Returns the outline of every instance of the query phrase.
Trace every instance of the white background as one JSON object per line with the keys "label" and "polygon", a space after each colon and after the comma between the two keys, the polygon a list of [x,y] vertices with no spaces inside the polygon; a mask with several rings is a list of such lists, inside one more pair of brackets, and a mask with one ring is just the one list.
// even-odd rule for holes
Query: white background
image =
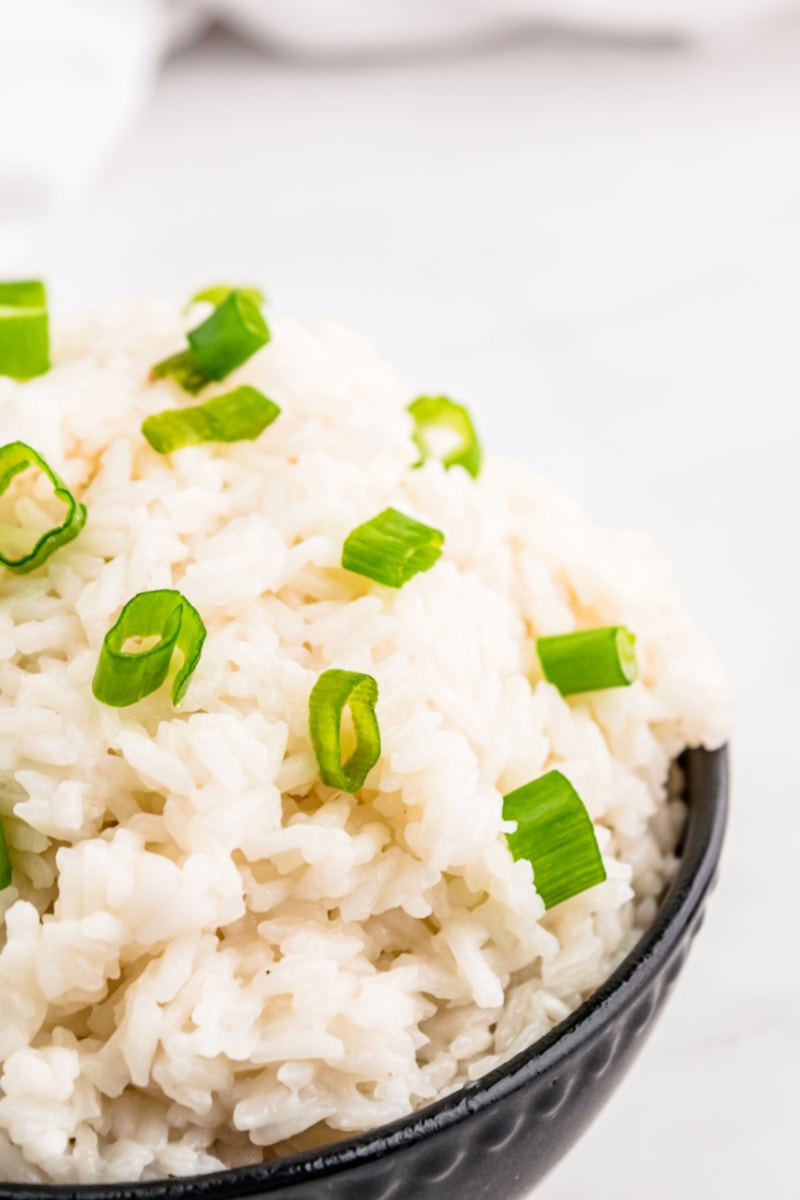
{"label": "white background", "polygon": [[537,1200],[796,1199],[800,1194],[800,977],[797,906],[800,853],[799,721],[800,598],[800,25],[700,49],[535,37],[419,62],[315,64],[273,60],[222,34],[169,62],[138,127],[112,160],[90,196],[40,242],[32,268],[45,270],[60,310],[103,304],[114,293],[164,292],[180,301],[201,284],[221,280],[262,283],[276,304],[312,318],[335,314],[369,334],[396,365],[410,392],[444,390],[471,406],[488,447],[523,459],[579,496],[600,522],[649,530],[672,556],[689,605],[717,637],[739,693],[734,809],[721,884],[681,985],[629,1078],[585,1139],[537,1192]]}

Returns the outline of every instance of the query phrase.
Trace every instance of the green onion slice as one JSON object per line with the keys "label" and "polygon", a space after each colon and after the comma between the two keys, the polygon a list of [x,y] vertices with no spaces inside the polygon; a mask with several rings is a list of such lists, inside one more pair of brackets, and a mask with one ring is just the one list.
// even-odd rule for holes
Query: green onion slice
{"label": "green onion slice", "polygon": [[223,379],[269,341],[270,331],[261,313],[260,304],[245,292],[235,290],[230,292],[203,323],[189,332],[188,339],[193,358],[198,366],[210,379],[218,381]]}
{"label": "green onion slice", "polygon": [[[127,707],[157,690],[165,680],[175,649],[182,653],[183,661],[174,679],[171,692],[173,704],[177,705],[182,698],[199,660],[206,633],[204,623],[195,609],[178,590],[163,589],[138,593],[124,607],[117,621],[105,636],[92,685],[94,695],[100,702],[116,707]],[[146,641],[156,637],[155,645],[138,650],[127,647],[131,640]]]}
{"label": "green onion slice", "polygon": [[12,871],[9,853],[7,843],[4,832],[2,822],[0,822],[0,891],[4,890],[10,886],[12,881]]}
{"label": "green onion slice", "polygon": [[441,557],[444,535],[440,530],[424,524],[390,507],[365,523],[354,528],[344,542],[342,554],[342,567],[391,587],[400,588],[416,574],[429,569]]}
{"label": "green onion slice", "polygon": [[[351,793],[362,787],[369,772],[378,760],[381,750],[380,732],[375,710],[378,697],[377,681],[371,675],[330,668],[320,676],[310,694],[309,707],[309,722],[311,738],[319,766],[321,779],[327,785]],[[355,749],[348,759],[342,764],[341,721],[345,707],[349,707],[356,741]]]}
{"label": "green onion slice", "polygon": [[187,309],[196,303],[207,302],[217,306],[225,300],[232,292],[237,291],[246,296],[261,308],[267,299],[261,290],[252,286],[237,286],[223,285],[213,285],[199,291],[190,298]]}
{"label": "green onion slice", "polygon": [[229,290],[207,319],[187,334],[189,348],[155,364],[151,371],[153,378],[171,377],[185,390],[195,395],[209,382],[223,380],[270,340],[270,332],[261,312],[260,302],[256,299],[252,289]]}
{"label": "green onion slice", "polygon": [[248,386],[241,386],[227,393],[195,406],[165,411],[146,418],[142,425],[142,433],[153,448],[159,453],[166,454],[184,447],[205,442],[231,442],[256,439],[280,414],[280,408],[255,388]]}
{"label": "green onion slice", "polygon": [[537,638],[536,647],[545,677],[558,688],[562,696],[629,685],[638,677],[638,667],[635,649],[635,635],[623,626],[609,626],[567,634]]}
{"label": "green onion slice", "polygon": [[25,574],[39,567],[59,548],[77,537],[85,524],[87,513],[85,506],[77,502],[60,478],[37,452],[23,442],[13,442],[0,447],[0,495],[2,495],[16,476],[30,467],[38,467],[52,484],[54,497],[66,506],[64,521],[48,530],[39,537],[30,551],[20,557],[11,557],[0,552],[0,563],[15,574]]}
{"label": "green onion slice", "polygon": [[185,392],[195,395],[211,382],[208,377],[197,365],[190,351],[186,350],[169,357],[154,365],[151,371],[152,378],[172,378]]}
{"label": "green onion slice", "polygon": [[[414,439],[424,461],[429,458],[439,458],[447,469],[460,464],[473,478],[477,478],[481,467],[482,450],[471,417],[467,409],[444,396],[424,396],[416,399],[407,407],[415,422]],[[431,436],[437,432],[456,436],[456,445],[443,453],[437,452]]]}
{"label": "green onion slice", "polygon": [[50,365],[49,342],[49,325],[45,287],[40,281],[0,282],[0,374],[19,379],[27,379],[48,372]]}
{"label": "green onion slice", "polygon": [[506,795],[503,800],[503,818],[518,822],[517,832],[506,836],[514,860],[527,859],[533,866],[535,886],[548,909],[577,894],[604,881],[607,877],[589,815],[580,797],[564,775],[554,770]]}

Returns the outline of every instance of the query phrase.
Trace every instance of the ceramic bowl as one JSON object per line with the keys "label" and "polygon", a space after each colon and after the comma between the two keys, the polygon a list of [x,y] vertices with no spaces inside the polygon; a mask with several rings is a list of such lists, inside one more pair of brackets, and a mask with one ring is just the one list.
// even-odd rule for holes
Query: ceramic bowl
{"label": "ceramic bowl", "polygon": [[678,977],[701,921],[720,855],[727,810],[727,751],[714,751],[692,750],[683,756],[689,814],[681,849],[681,865],[651,927],[604,985],[553,1031],[488,1075],[408,1117],[363,1135],[314,1151],[249,1167],[205,1176],[139,1184],[67,1187],[0,1184],[0,1200],[229,1200],[267,1196],[275,1200],[512,1200],[529,1192],[576,1141],[622,1079],[637,1054]]}

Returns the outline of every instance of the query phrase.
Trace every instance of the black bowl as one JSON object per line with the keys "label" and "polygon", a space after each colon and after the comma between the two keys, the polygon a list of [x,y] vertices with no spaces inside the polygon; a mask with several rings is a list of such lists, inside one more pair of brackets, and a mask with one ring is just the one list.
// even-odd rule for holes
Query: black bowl
{"label": "black bowl", "polygon": [[228,1200],[266,1196],[279,1200],[462,1200],[512,1200],[534,1187],[578,1138],[622,1078],[637,1053],[680,972],[702,918],[719,859],[727,811],[727,751],[690,750],[682,757],[689,810],[679,871],[651,927],[606,983],[555,1029],[493,1072],[409,1117],[317,1151],[211,1175],[139,1184],[77,1187],[0,1184],[0,1200]]}

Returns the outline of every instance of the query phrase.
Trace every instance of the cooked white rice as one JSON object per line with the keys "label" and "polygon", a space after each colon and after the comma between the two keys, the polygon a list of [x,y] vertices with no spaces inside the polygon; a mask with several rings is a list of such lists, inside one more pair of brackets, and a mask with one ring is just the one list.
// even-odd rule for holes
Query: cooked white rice
{"label": "cooked white rice", "polygon": [[[148,367],[180,346],[188,320],[164,304],[121,308],[70,328],[55,341],[55,370],[24,385],[0,378],[0,445],[20,438],[36,448],[89,508],[85,532],[28,577],[0,570],[0,811],[14,866],[14,885],[0,894],[0,1179],[114,1182],[208,1171],[319,1143],[395,1119],[492,1067],[548,1030],[598,986],[650,921],[669,875],[683,808],[667,789],[670,761],[687,745],[718,745],[728,730],[728,692],[714,654],[676,599],[668,568],[643,539],[595,529],[572,502],[520,468],[487,460],[479,481],[431,460],[417,471],[406,394],[365,343],[334,325],[312,331],[270,314],[274,340],[213,395],[240,381],[255,384],[282,407],[282,415],[256,442],[196,447],[162,458],[139,433],[144,416],[188,401],[172,383],[147,384]],[[90,686],[104,636],[132,594],[160,587],[179,587],[202,614],[209,636],[184,702],[174,710],[166,687],[127,710],[97,703]],[[514,862],[503,837],[502,795],[557,765],[574,783],[594,820],[609,880],[545,914],[528,862]],[[354,797],[320,785],[308,728],[308,692],[328,666],[368,672],[378,680],[383,753],[365,788]],[[641,677],[634,686],[567,700],[540,678],[534,636],[615,622],[636,631]],[[389,504],[445,531],[444,558],[398,591],[377,586],[339,566],[344,536]],[[23,487],[5,497],[23,524],[51,523]]]}

